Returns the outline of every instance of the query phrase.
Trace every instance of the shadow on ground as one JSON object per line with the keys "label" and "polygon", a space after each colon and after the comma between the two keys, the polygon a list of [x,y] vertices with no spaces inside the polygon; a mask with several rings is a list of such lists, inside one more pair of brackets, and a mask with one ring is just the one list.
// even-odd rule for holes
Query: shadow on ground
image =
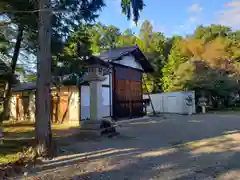
{"label": "shadow on ground", "polygon": [[[15,124],[7,124],[3,125],[3,131],[4,137],[2,138],[2,142],[0,145],[0,158],[7,155],[17,153],[22,151],[24,147],[34,146],[36,143],[35,138],[35,134],[34,125],[30,123],[17,123]],[[79,128],[77,127],[68,127],[70,128],[62,129],[52,129],[53,139],[54,141],[58,141],[60,139],[65,137],[66,138],[71,136],[77,132]]]}
{"label": "shadow on ground", "polygon": [[83,142],[79,136],[63,137],[58,141],[63,149],[60,156],[51,161],[49,161],[38,166],[30,173],[33,175],[28,178],[37,177],[52,179],[101,179],[128,180],[132,179],[137,180],[155,179],[157,180],[166,179],[173,180],[204,179],[211,178],[228,180],[233,179],[240,179],[240,165],[239,161],[240,157],[240,124],[239,117],[220,116],[214,115],[200,116],[182,116],[170,117],[163,119],[154,118],[148,121],[138,123],[136,122],[128,124],[120,130],[122,135],[111,139],[96,139],[92,137]]}

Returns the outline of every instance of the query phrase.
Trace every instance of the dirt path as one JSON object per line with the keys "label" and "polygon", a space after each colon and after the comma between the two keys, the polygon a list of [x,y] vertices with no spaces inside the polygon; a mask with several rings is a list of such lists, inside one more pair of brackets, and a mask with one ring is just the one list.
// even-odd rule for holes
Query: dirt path
{"label": "dirt path", "polygon": [[105,139],[94,141],[77,142],[66,147],[65,155],[57,158],[41,166],[37,167],[35,174],[30,177],[21,179],[80,179],[103,180],[174,180],[189,180],[193,179],[202,180],[208,180],[212,179],[223,180],[235,180],[240,179],[240,116],[228,115],[211,115],[180,116],[168,116],[164,119],[160,118],[153,118],[149,120],[134,122],[119,130],[122,135],[109,139]]}

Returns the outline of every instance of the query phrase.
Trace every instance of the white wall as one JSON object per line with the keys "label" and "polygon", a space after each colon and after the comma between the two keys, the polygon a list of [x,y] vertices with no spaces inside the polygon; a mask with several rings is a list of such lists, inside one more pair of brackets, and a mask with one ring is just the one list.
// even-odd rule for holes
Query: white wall
{"label": "white wall", "polygon": [[[172,113],[187,114],[189,111],[189,107],[187,106],[186,97],[188,96],[192,96],[193,100],[193,104],[192,109],[193,109],[193,113],[196,113],[195,102],[195,95],[194,91],[191,91],[187,92],[176,92],[164,93],[152,94],[150,95],[153,106],[155,111],[157,112],[168,113]],[[151,105],[151,104],[147,107],[147,111],[150,112],[152,112],[153,111]],[[146,94],[142,97],[145,99],[149,98],[148,97]]]}
{"label": "white wall", "polygon": [[81,86],[81,106],[89,106],[90,104],[90,95],[89,86]]}
{"label": "white wall", "polygon": [[102,80],[102,85],[109,85],[109,78],[111,78],[111,74],[110,74],[103,76],[107,78],[103,81]]}
{"label": "white wall", "polygon": [[136,61],[134,57],[130,55],[131,56],[126,56],[122,57],[122,60],[116,61],[114,61],[114,63],[123,65],[134,68],[141,70],[143,70],[141,65],[137,62]]}
{"label": "white wall", "polygon": [[[89,119],[90,117],[90,91],[89,86],[81,86],[81,110],[80,115],[81,113],[81,119]],[[102,105],[103,103],[102,112],[102,116],[105,117],[110,116],[110,100],[109,87],[102,87]]]}
{"label": "white wall", "polygon": [[[90,91],[89,86],[81,86],[81,95],[80,100],[81,112],[80,110],[81,119],[85,119],[90,118]],[[80,111],[79,102],[79,92],[77,87],[71,87],[72,95],[70,100],[69,113],[69,120],[72,121],[79,121],[79,109]],[[112,101],[112,98],[109,93],[110,88],[108,87],[102,87],[102,105],[103,103],[102,116],[105,117],[110,116],[110,97]],[[29,106],[30,114],[30,118],[33,122],[35,119],[35,96],[33,91],[30,95],[30,102]],[[11,117],[16,120],[16,96],[12,96],[11,99]],[[109,83],[109,81],[108,81],[104,83]]]}

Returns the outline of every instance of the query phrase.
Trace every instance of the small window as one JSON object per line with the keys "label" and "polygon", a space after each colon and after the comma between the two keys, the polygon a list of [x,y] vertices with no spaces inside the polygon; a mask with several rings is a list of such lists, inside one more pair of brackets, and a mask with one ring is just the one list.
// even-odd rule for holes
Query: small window
{"label": "small window", "polygon": [[102,68],[99,68],[99,72],[101,73],[102,72]]}

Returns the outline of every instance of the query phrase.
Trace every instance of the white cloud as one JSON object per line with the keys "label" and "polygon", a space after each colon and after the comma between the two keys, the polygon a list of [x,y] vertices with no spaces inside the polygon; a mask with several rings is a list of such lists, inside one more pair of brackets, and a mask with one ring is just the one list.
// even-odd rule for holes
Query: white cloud
{"label": "white cloud", "polygon": [[186,27],[190,26],[198,21],[199,17],[200,16],[203,9],[198,3],[194,3],[196,4],[192,4],[188,9],[189,14],[190,12],[190,16],[182,26],[184,27],[188,26]]}
{"label": "white cloud", "polygon": [[226,3],[225,6],[227,7],[233,7],[240,6],[240,1],[233,1],[229,3]]}
{"label": "white cloud", "polygon": [[192,29],[196,26],[199,20],[197,16],[190,16],[183,24],[179,25],[174,28],[175,32],[174,30],[173,34],[183,34],[181,33],[186,34],[191,33]]}
{"label": "white cloud", "polygon": [[225,4],[225,7],[220,14],[219,20],[218,23],[224,25],[229,26],[235,28],[240,28],[240,1],[239,1],[236,0],[229,3]]}
{"label": "white cloud", "polygon": [[197,22],[197,17],[193,16],[191,17],[189,17],[188,22],[189,23],[191,23],[192,24]]}
{"label": "white cloud", "polygon": [[176,29],[184,30],[188,30],[189,29],[196,23],[197,23],[198,19],[196,16],[192,16],[190,17],[182,24],[176,27]]}
{"label": "white cloud", "polygon": [[188,8],[188,11],[191,13],[198,13],[202,12],[203,8],[198,4],[196,3],[194,4]]}
{"label": "white cloud", "polygon": [[176,28],[183,29],[184,29],[185,25],[183,24],[181,25],[180,25]]}

